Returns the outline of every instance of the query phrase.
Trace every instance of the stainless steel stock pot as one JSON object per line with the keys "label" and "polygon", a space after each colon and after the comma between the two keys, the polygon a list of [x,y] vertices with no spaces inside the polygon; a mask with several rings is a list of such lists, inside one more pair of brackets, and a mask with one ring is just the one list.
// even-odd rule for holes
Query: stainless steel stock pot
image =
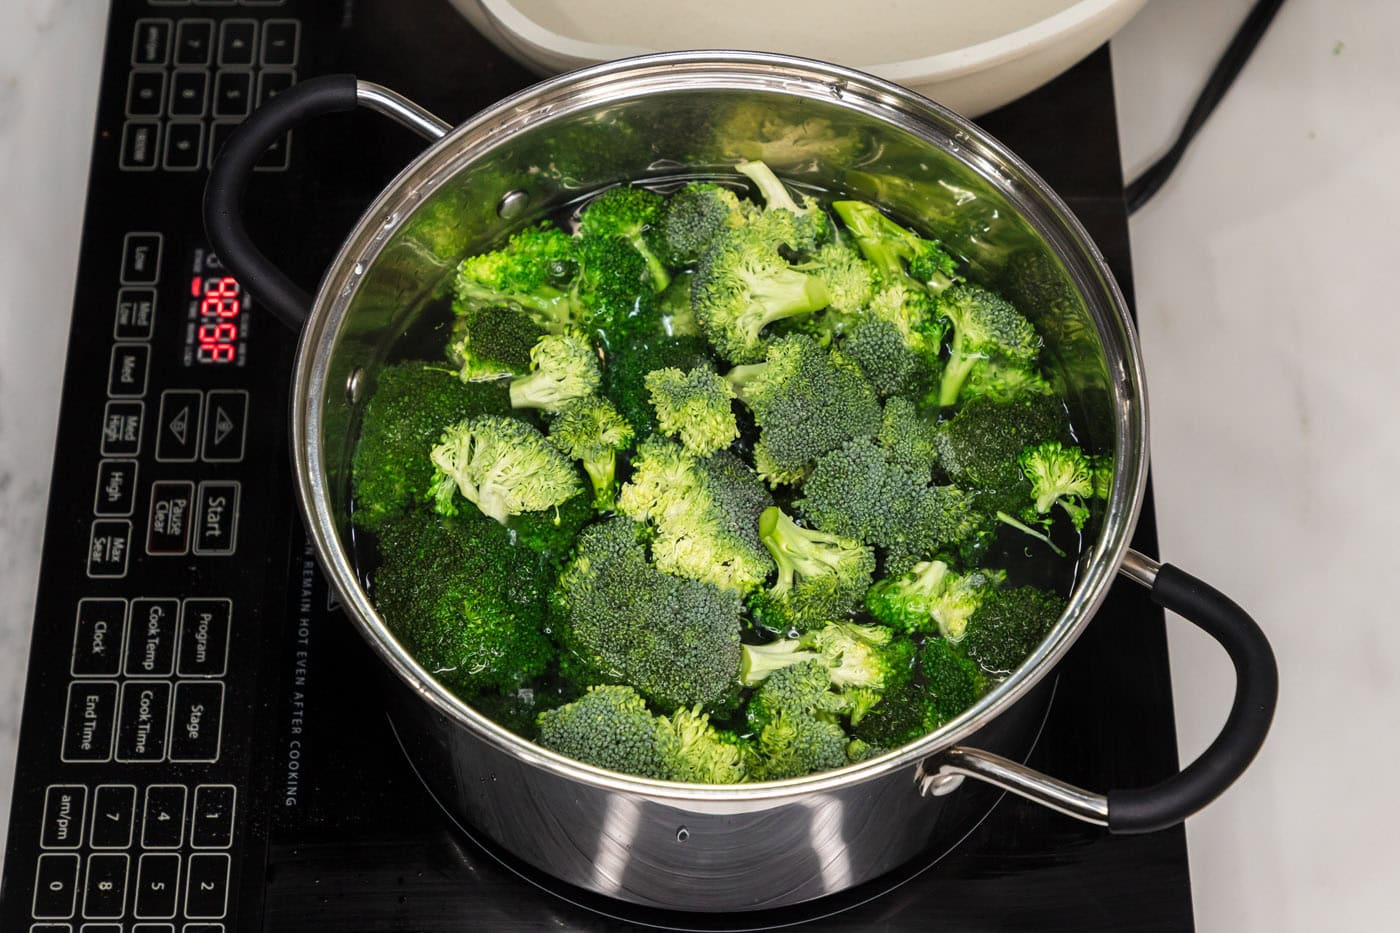
{"label": "stainless steel stock pot", "polygon": [[[341,75],[308,80],[264,105],[232,138],[213,167],[205,202],[206,224],[217,254],[262,304],[302,332],[292,396],[291,431],[299,498],[318,555],[350,618],[391,672],[387,700],[396,729],[418,771],[449,810],[524,860],[574,885],[635,903],[699,912],[777,907],[832,893],[888,871],[949,832],[976,789],[968,776],[1122,834],[1174,826],[1218,795],[1247,767],[1266,736],[1275,703],[1278,674],[1267,641],[1247,614],[1206,584],[1128,548],[1143,496],[1148,456],[1142,360],[1129,316],[1104,259],[1062,201],[1013,154],[957,114],[889,83],[829,64],[761,53],[692,52],[647,56],[598,66],[539,83],[454,128],[385,88]],[[617,774],[571,761],[521,739],[474,711],[439,686],[394,639],[361,587],[349,555],[349,466],[361,409],[389,347],[417,318],[460,260],[531,219],[614,182],[728,175],[739,158],[763,158],[792,184],[873,201],[946,243],[980,278],[1009,290],[1044,335],[1046,367],[1064,391],[1087,448],[1113,455],[1117,467],[1106,509],[1093,524],[1072,595],[1055,628],[1023,666],[965,713],[919,742],[858,765],[798,779],[733,786],[684,785]],[[1047,675],[1083,630],[1119,574],[1149,588],[1154,600],[1207,630],[1230,653],[1238,676],[1234,706],[1219,737],[1196,761],[1157,786],[1095,794],[1019,765],[1033,735]],[[240,219],[240,201],[259,153],[290,128],[311,117],[360,106],[386,113],[432,142],[371,204],[326,272],[314,299],[300,290],[253,246]]]}

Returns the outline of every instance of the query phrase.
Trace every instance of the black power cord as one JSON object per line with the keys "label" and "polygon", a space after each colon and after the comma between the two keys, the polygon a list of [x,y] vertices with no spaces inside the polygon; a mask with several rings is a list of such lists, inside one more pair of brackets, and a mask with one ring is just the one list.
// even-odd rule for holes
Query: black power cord
{"label": "black power cord", "polygon": [[1257,0],[1211,73],[1190,111],[1178,136],[1169,149],[1125,188],[1125,197],[1128,214],[1134,213],[1152,198],[1165,183],[1179,163],[1188,146],[1225,95],[1262,39],[1284,0]]}

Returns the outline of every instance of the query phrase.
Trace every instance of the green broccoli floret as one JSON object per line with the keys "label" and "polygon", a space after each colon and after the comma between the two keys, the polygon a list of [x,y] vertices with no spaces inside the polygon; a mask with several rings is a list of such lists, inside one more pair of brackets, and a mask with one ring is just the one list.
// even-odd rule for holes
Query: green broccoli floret
{"label": "green broccoli floret", "polygon": [[916,406],[905,397],[892,397],[885,402],[881,427],[877,437],[878,444],[887,452],[892,462],[908,471],[916,477],[930,477],[937,462],[934,424],[920,415]]}
{"label": "green broccoli floret", "polygon": [[831,297],[827,315],[835,314],[843,316],[848,320],[868,305],[875,291],[875,270],[857,252],[837,241],[821,245],[810,259],[796,266],[801,270],[817,275],[826,287]]}
{"label": "green broccoli floret", "polygon": [[756,592],[749,602],[755,623],[776,631],[806,631],[843,616],[859,604],[863,594],[870,585],[875,564],[873,551],[848,538],[800,527],[776,505],[765,510],[760,517],[758,526],[759,536],[777,564],[777,579],[771,588]]}
{"label": "green broccoli floret", "polygon": [[449,426],[429,455],[435,468],[432,480],[432,493],[438,513],[451,516],[459,511],[454,495],[459,491],[484,514],[504,524],[510,516],[525,512],[536,512],[557,507],[579,493],[582,488],[572,463],[532,426],[510,417],[480,416]]}
{"label": "green broccoli floret", "polygon": [[1006,489],[1024,481],[1016,460],[1025,447],[1049,440],[1068,440],[1068,424],[1063,402],[1057,397],[1031,396],[1002,404],[986,398],[973,399],[964,404],[955,417],[939,424],[935,437],[940,465],[955,483],[985,489]]}
{"label": "green broccoli floret", "polygon": [[818,659],[787,666],[769,676],[751,698],[746,711],[749,725],[755,734],[761,761],[758,775],[764,779],[777,780],[841,767],[846,763],[845,750],[848,739],[837,718],[845,703],[832,690],[826,666]]}
{"label": "green broccoli floret", "polygon": [[1114,463],[1112,454],[1090,456],[1090,461],[1092,473],[1093,493],[1095,498],[1106,500],[1110,497],[1114,473]]}
{"label": "green broccoli floret", "polygon": [[619,494],[618,505],[622,512],[637,521],[654,523],[657,535],[652,544],[652,558],[661,570],[742,593],[752,589],[766,578],[774,565],[758,536],[758,517],[772,502],[765,487],[750,468],[727,450],[702,459],[673,442],[654,437],[640,443],[633,461],[633,476]]}
{"label": "green broccoli floret", "polygon": [[603,391],[616,405],[619,411],[633,426],[638,437],[645,437],[656,432],[658,428],[645,381],[647,374],[657,369],[673,367],[686,371],[712,364],[707,343],[701,338],[694,336],[657,337],[631,344],[617,352],[607,354]]}
{"label": "green broccoli floret", "polygon": [[618,237],[627,241],[645,261],[652,291],[662,292],[670,282],[670,274],[664,263],[653,251],[647,241],[646,233],[658,221],[663,202],[661,195],[640,188],[619,186],[607,190],[590,201],[580,214],[579,235],[585,239],[597,237]]}
{"label": "green broccoli floret", "polygon": [[659,779],[666,777],[666,766],[657,740],[658,722],[639,695],[631,687],[614,685],[592,686],[585,695],[572,703],[541,713],[538,720],[539,744],[576,760],[602,768],[636,776]]}
{"label": "green broccoli floret", "polygon": [[946,291],[940,296],[939,310],[953,325],[953,336],[950,355],[944,369],[939,392],[939,404],[946,406],[955,404],[960,399],[964,383],[977,367],[992,362],[1010,368],[1032,369],[1042,343],[1033,326],[1009,302],[987,290],[972,285],[959,285]]}
{"label": "green broccoli floret", "polygon": [[867,317],[883,320],[895,325],[909,350],[925,358],[931,366],[935,363],[950,325],[938,310],[936,300],[915,283],[900,282],[892,285],[885,285],[874,292],[867,310]]}
{"label": "green broccoli floret", "polygon": [[511,547],[510,533],[499,524],[475,513],[446,519],[427,512],[413,512],[385,523],[380,533],[381,566],[374,572],[372,594],[377,610],[389,628],[414,658],[441,683],[464,697],[483,689],[516,690],[546,669],[554,650],[542,631],[549,578],[544,562],[532,553]]}
{"label": "green broccoli floret", "polygon": [[755,464],[764,478],[775,484],[799,481],[816,459],[856,437],[876,434],[882,414],[873,390],[853,364],[820,348],[816,342],[806,335],[792,334],[772,342],[764,362],[735,367],[725,377],[762,430],[755,452]]}
{"label": "green broccoli floret", "polygon": [[504,690],[485,690],[464,699],[474,709],[520,736],[533,740],[538,736],[537,721],[540,714],[577,698],[575,690],[559,688],[546,690],[527,686]]}
{"label": "green broccoli floret", "polygon": [[578,251],[582,268],[578,283],[579,300],[587,308],[586,323],[605,347],[620,347],[659,331],[658,311],[659,299],[653,288],[652,274],[645,260],[626,238],[599,236],[579,238]]}
{"label": "green broccoli floret", "polygon": [[745,741],[732,734],[718,731],[709,723],[709,717],[698,707],[678,709],[673,715],[660,717],[656,734],[658,751],[661,757],[664,777],[673,781],[710,784],[734,784],[746,779],[749,769],[755,762],[755,754]]}
{"label": "green broccoli floret", "polygon": [[953,719],[974,703],[986,690],[986,678],[976,664],[963,655],[945,638],[928,638],[919,652],[919,664],[923,676],[924,690],[930,700],[929,710],[933,715],[930,731]]}
{"label": "green broccoli floret", "polygon": [[700,260],[713,241],[724,229],[740,226],[745,222],[745,212],[737,195],[726,187],[710,182],[691,182],[671,194],[666,200],[649,232],[649,241],[662,260],[676,267],[692,266]]}
{"label": "green broccoli floret", "polygon": [[926,358],[912,351],[894,323],[878,318],[866,318],[851,328],[841,345],[841,353],[856,364],[866,379],[881,398],[907,393],[918,384],[929,382],[932,367]]}
{"label": "green broccoli floret", "polygon": [[386,367],[377,374],[377,384],[365,407],[352,463],[353,521],[358,526],[373,531],[414,504],[426,499],[433,488],[434,472],[430,454],[445,428],[465,417],[482,414],[503,414],[510,410],[504,386],[487,384],[463,384],[447,369],[413,360]]}
{"label": "green broccoli floret", "polygon": [[908,573],[880,581],[867,592],[866,605],[876,619],[897,629],[913,632],[937,631],[951,642],[959,642],[966,632],[968,621],[991,592],[1005,577],[1005,572],[994,570],[978,570],[963,574],[954,573],[944,562],[935,560],[918,563]]}
{"label": "green broccoli floret", "polygon": [[859,738],[854,738],[848,743],[846,751],[847,761],[851,763],[857,763],[871,759],[885,753],[887,749],[879,747]]}
{"label": "green broccoli floret", "polygon": [[575,332],[561,335],[549,335],[540,340],[530,351],[530,374],[512,380],[510,384],[510,402],[514,408],[531,408],[554,412],[560,411],[597,390],[601,382],[598,356],[585,337]]}
{"label": "green broccoli floret", "polygon": [[965,401],[983,397],[999,402],[1012,401],[1030,396],[1046,396],[1054,394],[1054,388],[1034,369],[1014,364],[1006,364],[990,360],[974,367],[959,396]]}
{"label": "green broccoli floret", "polygon": [[768,165],[761,161],[744,161],[736,164],[736,170],[748,177],[765,203],[760,215],[750,218],[750,223],[762,227],[767,235],[793,250],[800,252],[812,251],[831,234],[831,221],[821,206],[802,195],[793,196]]}
{"label": "green broccoli floret", "polygon": [[606,398],[590,396],[565,409],[550,425],[549,439],[570,458],[580,460],[591,481],[594,492],[593,507],[604,510],[612,509],[616,495],[616,455],[630,446],[634,438],[633,428]]}
{"label": "green broccoli floret", "polygon": [[458,369],[459,377],[463,382],[485,382],[522,375],[528,371],[531,350],[546,332],[528,315],[519,309],[499,305],[481,306],[468,305],[458,308],[447,350],[448,357]]}
{"label": "green broccoli floret", "polygon": [[515,233],[503,248],[466,258],[459,266],[455,278],[456,308],[460,310],[473,306],[512,305],[527,310],[539,326],[552,333],[560,333],[582,321],[584,310],[575,293],[574,280],[578,271],[579,259],[574,238],[545,221]]}
{"label": "green broccoli floret", "polygon": [[1029,481],[1034,502],[1034,513],[1044,517],[1056,503],[1069,515],[1076,531],[1082,530],[1091,512],[1084,500],[1092,498],[1094,494],[1093,470],[1088,457],[1077,447],[1063,445],[1057,441],[1047,441],[1024,449],[1018,459],[1019,466]]}
{"label": "green broccoli floret", "polygon": [[740,436],[731,403],[735,396],[729,384],[708,367],[697,367],[686,373],[672,366],[652,371],[647,375],[645,383],[656,412],[658,426],[663,433],[680,439],[686,448],[699,455],[704,456],[726,447]]}
{"label": "green broccoli floret", "polygon": [[722,231],[702,260],[692,280],[692,304],[700,328],[719,354],[732,362],[750,362],[763,358],[765,345],[762,334],[765,327],[780,320],[817,311],[829,305],[831,296],[821,279],[793,268],[779,253],[775,240],[754,224]]}
{"label": "green broccoli floret", "polygon": [[971,496],[954,486],[930,486],[926,477],[916,476],[896,462],[870,438],[857,438],[820,459],[802,489],[804,495],[796,506],[819,529],[886,549],[886,565],[904,567],[943,548],[974,549],[985,532],[985,520],[974,510]]}
{"label": "green broccoli floret", "polygon": [[664,712],[699,705],[713,709],[728,701],[736,687],[739,658],[740,602],[737,594],[700,581],[685,579],[662,572],[648,558],[640,526],[621,515],[585,528],[578,538],[576,554],[561,575],[551,600],[554,631],[583,667],[603,679],[629,684]]}
{"label": "green broccoli floret", "polygon": [[992,590],[970,619],[965,636],[959,647],[988,673],[994,675],[1007,674],[1016,669],[1034,650],[1057,621],[1066,604],[1064,599],[1055,594],[1027,586]]}
{"label": "green broccoli floret", "polygon": [[958,281],[955,260],[935,241],[925,239],[890,219],[871,203],[845,200],[833,202],[832,207],[845,224],[865,258],[875,267],[886,284],[893,285],[900,282],[906,275],[920,284],[931,293],[938,293]]}
{"label": "green broccoli floret", "polygon": [[881,699],[850,728],[856,739],[881,749],[893,749],[917,740],[938,727],[939,716],[935,705],[922,683],[910,679],[884,692]]}

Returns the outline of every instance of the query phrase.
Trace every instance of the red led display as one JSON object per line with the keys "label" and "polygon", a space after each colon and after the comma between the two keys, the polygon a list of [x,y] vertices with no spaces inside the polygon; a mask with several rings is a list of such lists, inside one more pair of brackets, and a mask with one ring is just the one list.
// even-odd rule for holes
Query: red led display
{"label": "red led display", "polygon": [[232,276],[197,277],[191,281],[191,294],[200,301],[196,338],[197,360],[202,363],[228,363],[236,361],[243,303],[240,285]]}

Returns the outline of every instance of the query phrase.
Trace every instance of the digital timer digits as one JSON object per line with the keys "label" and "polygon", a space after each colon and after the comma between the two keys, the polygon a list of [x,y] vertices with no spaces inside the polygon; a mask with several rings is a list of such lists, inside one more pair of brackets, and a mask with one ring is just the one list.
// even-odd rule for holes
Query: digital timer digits
{"label": "digital timer digits", "polygon": [[196,247],[190,267],[189,292],[189,308],[184,357],[185,365],[202,364],[243,366],[246,362],[248,297],[235,277],[229,275],[216,256],[205,248]]}

